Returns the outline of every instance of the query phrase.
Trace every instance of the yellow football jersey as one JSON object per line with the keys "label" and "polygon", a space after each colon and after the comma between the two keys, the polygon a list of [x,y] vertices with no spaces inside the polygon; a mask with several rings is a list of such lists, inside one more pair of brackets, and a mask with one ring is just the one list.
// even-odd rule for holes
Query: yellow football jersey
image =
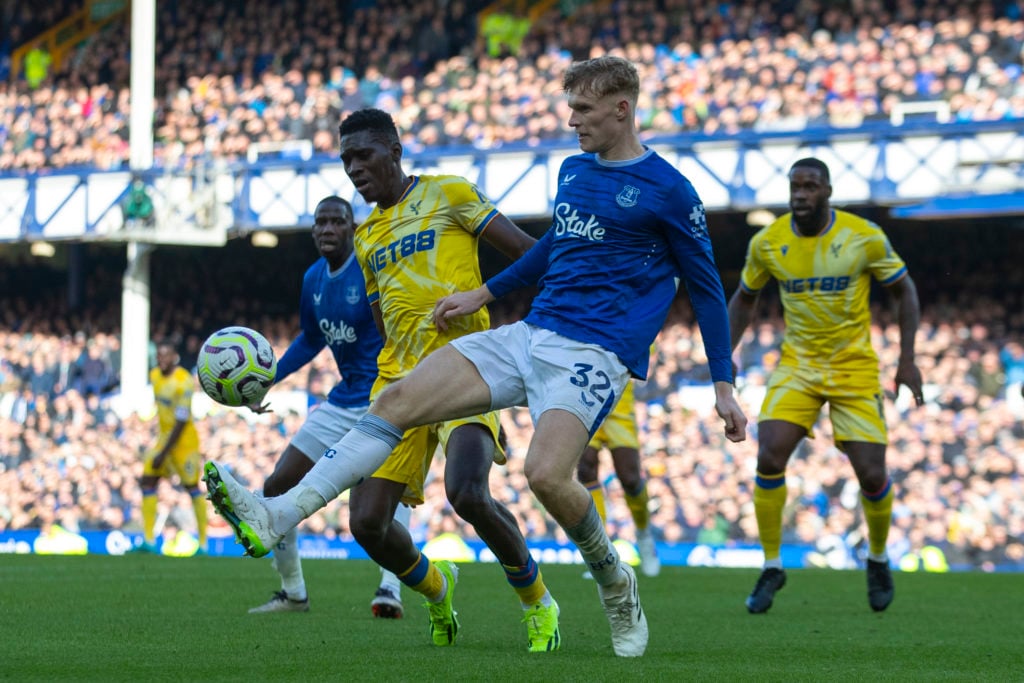
{"label": "yellow football jersey", "polygon": [[458,176],[412,176],[410,185],[396,205],[387,208],[375,207],[368,218],[357,227],[354,240],[357,257],[364,273],[369,301],[380,305],[387,338],[377,361],[382,381],[402,377],[412,370],[420,359],[457,337],[490,328],[489,315],[485,307],[473,315],[452,320],[447,331],[442,333],[434,325],[432,315],[437,300],[458,290],[471,290],[482,285],[478,255],[478,237],[499,211],[471,182]]}
{"label": "yellow football jersey", "polygon": [[158,419],[161,443],[171,432],[177,421],[184,420],[186,424],[178,440],[176,448],[198,447],[198,435],[191,415],[191,406],[194,383],[191,373],[181,367],[176,367],[170,376],[165,376],[158,367],[150,371],[150,381],[153,387]]}
{"label": "yellow football jersey", "polygon": [[877,357],[871,345],[869,297],[871,275],[886,286],[904,277],[907,271],[905,263],[894,251],[882,230],[872,222],[846,212],[834,210],[830,224],[817,236],[802,236],[793,225],[788,213],[762,229],[751,239],[741,277],[741,288],[750,293],[758,292],[772,277],[778,282],[786,326],[780,365],[877,372]]}

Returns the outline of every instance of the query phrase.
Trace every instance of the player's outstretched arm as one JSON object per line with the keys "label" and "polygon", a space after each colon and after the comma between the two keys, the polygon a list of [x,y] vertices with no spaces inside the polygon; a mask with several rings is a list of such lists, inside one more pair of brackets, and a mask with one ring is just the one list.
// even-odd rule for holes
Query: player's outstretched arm
{"label": "player's outstretched arm", "polygon": [[746,431],[747,419],[735,398],[733,384],[726,382],[714,382],[716,397],[715,409],[724,422],[726,438],[734,443],[746,440]]}
{"label": "player's outstretched arm", "polygon": [[498,214],[492,219],[483,232],[482,237],[490,244],[496,248],[513,261],[525,254],[537,240],[524,231],[508,218],[502,214]]}
{"label": "player's outstretched arm", "polygon": [[453,318],[472,314],[495,299],[485,284],[473,290],[456,292],[439,300],[435,306],[434,315],[434,323],[440,331],[447,331],[448,321]]}
{"label": "player's outstretched arm", "polygon": [[915,362],[915,339],[920,319],[920,306],[915,284],[908,274],[887,288],[896,301],[900,334],[900,352],[895,381],[897,395],[901,384],[910,390],[917,406],[923,405],[923,381],[920,371]]}
{"label": "player's outstretched arm", "polygon": [[[728,304],[728,313],[730,328],[730,347],[734,354],[735,360],[735,352],[745,331],[751,322],[759,296],[759,292],[751,294],[738,287]],[[739,375],[739,367],[734,359],[732,364],[734,381]]]}
{"label": "player's outstretched arm", "polygon": [[750,324],[754,313],[759,293],[748,293],[739,286],[728,303],[728,312],[730,328],[730,339],[731,349],[735,351],[745,331]]}
{"label": "player's outstretched arm", "polygon": [[[314,340],[318,337],[313,334],[309,334],[303,329],[293,341],[278,362],[275,375],[271,386],[276,386],[293,373],[311,361],[325,345],[321,341],[318,345]],[[261,402],[245,406],[252,412],[258,415],[271,412],[270,402]]]}

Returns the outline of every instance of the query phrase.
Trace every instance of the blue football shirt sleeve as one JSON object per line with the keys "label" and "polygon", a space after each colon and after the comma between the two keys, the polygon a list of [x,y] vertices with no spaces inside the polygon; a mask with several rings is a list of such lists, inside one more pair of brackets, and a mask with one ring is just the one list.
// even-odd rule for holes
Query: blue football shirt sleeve
{"label": "blue football shirt sleeve", "polygon": [[713,258],[710,251],[703,253],[703,258],[697,255],[691,257],[684,266],[684,277],[691,304],[693,309],[702,335],[712,380],[732,383],[734,379],[731,358],[730,330],[724,290]]}
{"label": "blue football shirt sleeve", "polygon": [[301,330],[299,334],[279,360],[274,384],[277,384],[315,358],[325,344],[323,337],[317,325],[311,301],[312,295],[306,278],[303,283],[302,292],[300,300],[300,320]]}
{"label": "blue football shirt sleeve", "polygon": [[517,289],[536,284],[547,271],[551,243],[550,230],[526,252],[526,253],[505,269],[490,279],[485,283],[488,289],[495,298],[499,298]]}
{"label": "blue football shirt sleeve", "polygon": [[715,262],[708,232],[704,207],[691,184],[684,180],[679,192],[672,194],[674,205],[664,215],[679,218],[672,220],[669,229],[669,240],[675,257],[679,265],[703,339],[711,376],[713,381],[733,382],[729,320],[724,288]]}
{"label": "blue football shirt sleeve", "polygon": [[274,383],[276,384],[282,381],[288,376],[314,359],[324,345],[321,340],[319,345],[311,342],[305,332],[301,332],[290,345],[277,364],[277,372]]}

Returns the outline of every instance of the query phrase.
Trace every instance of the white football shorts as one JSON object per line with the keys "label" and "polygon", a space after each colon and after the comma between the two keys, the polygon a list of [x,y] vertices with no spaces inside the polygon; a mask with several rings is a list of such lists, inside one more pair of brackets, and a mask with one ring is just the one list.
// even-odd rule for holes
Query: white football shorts
{"label": "white football shorts", "polygon": [[340,440],[369,409],[369,405],[353,408],[343,408],[324,402],[312,409],[303,425],[291,440],[290,445],[296,448],[314,462],[319,460],[324,452]]}
{"label": "white football shorts", "polygon": [[630,379],[630,373],[615,354],[598,345],[579,342],[550,331],[520,321],[491,330],[471,334],[451,341],[451,345],[475,365],[491,392],[491,410],[498,410],[506,407],[527,405],[535,425],[543,413],[552,409],[562,409],[576,415],[592,436],[616,404]]}

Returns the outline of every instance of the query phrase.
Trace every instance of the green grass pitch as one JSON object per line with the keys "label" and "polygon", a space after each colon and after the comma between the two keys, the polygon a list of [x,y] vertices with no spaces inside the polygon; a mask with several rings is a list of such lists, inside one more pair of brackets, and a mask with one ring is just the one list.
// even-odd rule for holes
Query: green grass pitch
{"label": "green grass pitch", "polygon": [[320,560],[303,563],[312,606],[310,613],[248,615],[246,609],[266,600],[279,583],[267,560],[136,556],[49,557],[0,555],[0,681],[55,681],[531,681],[1017,681],[1024,680],[1024,576],[1012,574],[896,574],[897,597],[887,613],[877,615],[868,609],[864,573],[793,569],[769,614],[748,615],[742,601],[756,579],[757,570],[666,567],[659,578],[639,578],[651,636],[646,656],[636,661],[613,656],[609,631],[593,582],[582,579],[580,566],[543,566],[544,577],[561,605],[562,651],[528,654],[519,605],[496,564],[462,565],[455,601],[461,625],[457,644],[449,649],[432,646],[419,596],[404,588],[405,618],[398,621],[374,620],[368,606],[380,574],[369,562]]}

